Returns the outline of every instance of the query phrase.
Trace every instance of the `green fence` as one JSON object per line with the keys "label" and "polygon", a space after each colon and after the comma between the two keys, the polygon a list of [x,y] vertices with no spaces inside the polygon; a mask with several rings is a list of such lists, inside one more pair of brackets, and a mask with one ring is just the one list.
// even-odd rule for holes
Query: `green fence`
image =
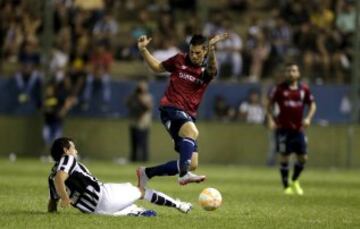
{"label": "green fence", "polygon": [[[255,126],[238,123],[201,122],[197,123],[200,131],[199,143],[200,163],[238,164],[249,165],[264,165],[268,149],[269,133],[263,126]],[[129,150],[128,120],[118,119],[69,118],[65,124],[65,135],[73,137],[76,141],[80,152],[84,157],[99,159],[127,158]],[[309,166],[323,166],[346,167],[349,162],[351,167],[360,167],[360,156],[358,152],[360,145],[360,127],[356,126],[353,130],[354,135],[352,143],[348,141],[349,129],[346,125],[326,126],[328,127],[314,126],[308,130],[309,144]],[[15,152],[19,157],[39,156],[45,151],[41,139],[41,132],[42,122],[40,118],[31,118],[0,116],[0,155],[5,156]],[[150,158],[153,163],[177,157],[170,138],[165,130],[159,122],[154,122],[151,131],[151,154]],[[352,145],[353,150],[352,154],[347,153]]]}

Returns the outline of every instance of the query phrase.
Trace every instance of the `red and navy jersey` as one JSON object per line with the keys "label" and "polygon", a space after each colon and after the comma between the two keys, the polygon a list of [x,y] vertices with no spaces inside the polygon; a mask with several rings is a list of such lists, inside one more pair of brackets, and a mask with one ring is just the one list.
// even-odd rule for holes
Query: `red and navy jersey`
{"label": "red and navy jersey", "polygon": [[310,90],[307,85],[300,83],[299,84],[297,89],[291,89],[288,83],[284,82],[276,86],[272,91],[270,95],[270,101],[273,105],[274,103],[278,104],[279,109],[279,113],[275,120],[277,127],[283,129],[302,130],[303,126],[303,115],[305,106],[310,104],[314,102],[314,98]]}
{"label": "red and navy jersey", "polygon": [[192,64],[192,63],[187,55],[180,53],[162,62],[162,66],[163,66],[165,70],[171,73],[170,77],[170,81],[164,95],[160,101],[160,106],[164,107],[165,106],[174,107],[180,109],[184,111],[193,117],[196,117],[198,108],[204,93],[212,78],[206,71],[204,66],[199,66]]}

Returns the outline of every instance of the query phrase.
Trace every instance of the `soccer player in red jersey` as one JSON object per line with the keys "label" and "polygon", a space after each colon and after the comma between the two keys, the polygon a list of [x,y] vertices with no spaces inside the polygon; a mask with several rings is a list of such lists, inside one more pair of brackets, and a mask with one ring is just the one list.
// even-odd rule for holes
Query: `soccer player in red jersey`
{"label": "soccer player in red jersey", "polygon": [[[276,86],[271,92],[267,111],[268,125],[270,129],[274,129],[276,132],[276,144],[277,152],[280,153],[280,171],[285,194],[294,194],[303,195],[303,190],[300,186],[299,177],[307,160],[307,140],[304,132],[304,128],[309,127],[316,110],[316,104],[308,86],[300,82],[300,73],[298,65],[294,63],[290,63],[285,66],[285,81]],[[288,181],[289,171],[289,158],[292,153],[297,154],[297,160],[295,164],[291,182]],[[273,109],[275,104],[277,104],[279,109],[279,114],[275,117],[273,117]],[[307,114],[304,116],[304,110],[305,106],[308,106]]]}
{"label": "soccer player in red jersey", "polygon": [[195,124],[195,120],[200,102],[205,91],[210,82],[217,75],[217,66],[215,54],[215,44],[228,38],[228,33],[219,34],[208,40],[207,38],[201,35],[194,35],[190,41],[189,52],[185,54],[179,53],[172,57],[162,62],[158,60],[148,51],[147,46],[152,39],[144,35],[138,39],[138,47],[142,56],[149,67],[155,72],[159,73],[167,71],[171,73],[168,86],[160,102],[160,117],[163,124],[173,139],[175,144],[175,150],[180,154],[180,159],[171,161],[157,166],[145,168],[141,167],[137,170],[138,182],[139,187],[145,187],[148,180],[155,176],[171,176],[179,174],[178,183],[182,185],[195,182],[198,183],[205,180],[205,176],[200,176],[190,172],[196,169],[198,165],[197,139],[199,132]]}

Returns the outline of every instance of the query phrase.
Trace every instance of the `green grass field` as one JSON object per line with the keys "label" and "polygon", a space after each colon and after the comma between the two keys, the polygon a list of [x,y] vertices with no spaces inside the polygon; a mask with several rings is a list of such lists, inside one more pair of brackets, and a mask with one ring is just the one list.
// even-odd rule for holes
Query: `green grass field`
{"label": "green grass field", "polygon": [[[157,218],[115,217],[82,214],[76,209],[61,209],[58,214],[47,214],[46,209],[48,196],[47,183],[47,177],[51,164],[42,163],[36,160],[19,160],[14,163],[0,159],[0,228],[123,228],[268,228],[360,228],[360,185],[359,170],[314,169],[309,167],[303,175],[302,184],[305,191],[305,196],[283,196],[280,184],[277,168],[244,167],[234,166],[203,166],[197,171],[208,175],[208,180],[202,184],[194,184],[183,187],[177,185],[175,177],[165,177],[152,180],[149,184],[152,188],[162,191],[170,195],[193,203],[194,209],[190,214],[184,215],[176,210],[162,207],[153,206],[140,200],[139,205],[154,209],[159,213]],[[117,165],[110,162],[98,162],[90,161],[85,163],[92,173],[104,182],[130,182],[135,183],[135,170],[138,165]],[[217,210],[212,212],[207,212],[201,209],[197,203],[198,194],[204,187],[214,187],[220,190],[223,196],[223,206]]]}

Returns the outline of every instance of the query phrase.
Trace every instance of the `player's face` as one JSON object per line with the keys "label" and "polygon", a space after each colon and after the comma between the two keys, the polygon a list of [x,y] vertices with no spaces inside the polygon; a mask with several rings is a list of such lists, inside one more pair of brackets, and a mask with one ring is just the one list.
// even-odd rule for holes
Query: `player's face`
{"label": "player's face", "polygon": [[287,67],[286,67],[285,71],[285,75],[286,79],[290,80],[291,81],[295,81],[299,79],[300,77],[300,73],[299,69],[297,65],[292,65]]}
{"label": "player's face", "polygon": [[190,47],[189,56],[192,63],[196,65],[201,65],[203,62],[205,58],[206,54],[206,49],[204,45],[190,45]]}
{"label": "player's face", "polygon": [[65,149],[65,154],[74,156],[76,158],[78,154],[78,153],[74,144],[71,140],[70,142],[70,146],[69,149]]}

